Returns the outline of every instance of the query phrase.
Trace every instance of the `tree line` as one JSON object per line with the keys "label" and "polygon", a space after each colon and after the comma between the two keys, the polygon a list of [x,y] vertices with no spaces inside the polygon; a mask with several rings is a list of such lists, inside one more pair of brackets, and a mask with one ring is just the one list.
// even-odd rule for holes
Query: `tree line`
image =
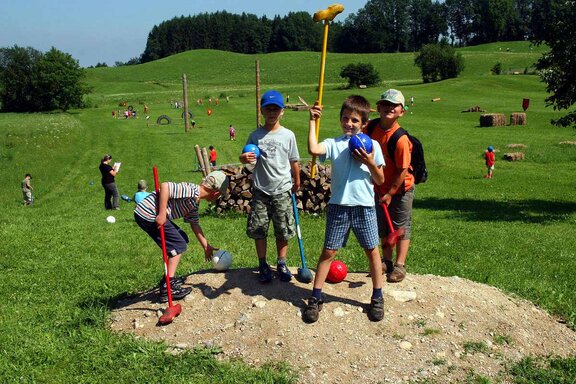
{"label": "tree line", "polygon": [[[542,26],[549,16],[551,0],[447,0],[443,2],[430,0],[368,0],[365,6],[342,21],[335,20],[330,29],[329,50],[334,52],[355,53],[412,52],[427,44],[439,42],[444,37],[452,46],[466,46],[501,41],[514,41],[536,39],[542,36]],[[277,16],[271,18],[244,13],[239,15],[221,11],[214,13],[204,13],[191,16],[180,16],[154,26],[149,33],[145,50],[139,59],[130,61],[148,62],[191,49],[214,49],[248,54],[290,51],[319,51],[322,45],[322,24],[314,22],[308,12],[292,12],[283,17]]]}

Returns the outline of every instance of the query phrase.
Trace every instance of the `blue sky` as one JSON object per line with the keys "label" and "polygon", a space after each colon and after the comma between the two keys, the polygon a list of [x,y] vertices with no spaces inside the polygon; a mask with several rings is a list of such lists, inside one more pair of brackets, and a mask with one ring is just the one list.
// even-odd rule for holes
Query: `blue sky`
{"label": "blue sky", "polygon": [[[222,0],[218,1],[174,0],[161,1],[157,0],[91,0],[2,0],[0,4],[0,47],[11,47],[15,45],[34,48],[45,53],[53,46],[59,50],[71,54],[84,67],[104,62],[111,66],[118,61],[125,62],[134,57],[139,57],[145,48],[147,37],[153,26],[175,17],[192,15],[206,12],[211,13],[224,10],[236,14],[246,13],[271,17],[278,15],[283,16],[290,12],[305,11],[311,14],[335,2],[330,0],[325,2],[306,0],[273,1],[267,0]],[[347,0],[344,4],[345,10],[336,20],[343,21],[351,13],[355,13],[366,4],[367,0]]]}

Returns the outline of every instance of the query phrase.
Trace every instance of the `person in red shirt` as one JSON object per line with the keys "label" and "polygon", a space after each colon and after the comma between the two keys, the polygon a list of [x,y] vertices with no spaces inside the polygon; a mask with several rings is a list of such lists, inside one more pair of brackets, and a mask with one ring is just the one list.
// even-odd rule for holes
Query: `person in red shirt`
{"label": "person in red shirt", "polygon": [[209,148],[210,152],[209,153],[209,160],[212,166],[215,167],[216,165],[217,153],[214,147],[214,146],[210,145]]}
{"label": "person in red shirt", "polygon": [[[406,135],[401,136],[397,142],[394,153],[389,153],[387,144],[391,137],[400,127],[398,120],[404,115],[406,109],[404,96],[399,90],[389,89],[382,94],[380,99],[377,103],[377,110],[380,116],[375,127],[369,136],[379,143],[385,156],[385,165],[384,170],[385,180],[383,184],[374,186],[377,197],[376,209],[379,235],[381,239],[383,251],[383,270],[387,277],[387,282],[392,283],[402,282],[406,275],[405,263],[410,245],[413,200],[414,196],[414,175],[409,171],[411,160],[412,144]],[[406,233],[396,244],[395,248],[397,261],[393,262],[393,249],[386,245],[386,237],[390,233],[382,204],[386,204],[395,230],[403,227]],[[369,132],[365,128],[365,133]]]}
{"label": "person in red shirt", "polygon": [[487,178],[491,178],[493,177],[493,173],[495,161],[495,155],[493,146],[488,146],[488,147],[485,153],[485,162],[487,169],[487,174],[483,177]]}

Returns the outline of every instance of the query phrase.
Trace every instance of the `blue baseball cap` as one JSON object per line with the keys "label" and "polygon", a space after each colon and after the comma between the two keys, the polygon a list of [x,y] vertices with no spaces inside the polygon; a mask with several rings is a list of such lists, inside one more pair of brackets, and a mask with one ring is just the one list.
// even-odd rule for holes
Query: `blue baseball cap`
{"label": "blue baseball cap", "polygon": [[283,109],[285,108],[284,101],[283,97],[281,93],[275,90],[271,90],[266,92],[262,95],[260,104],[262,108],[267,106],[270,105],[275,105]]}
{"label": "blue baseball cap", "polygon": [[494,147],[492,146],[488,146],[487,149],[488,151],[493,152],[494,151]]}

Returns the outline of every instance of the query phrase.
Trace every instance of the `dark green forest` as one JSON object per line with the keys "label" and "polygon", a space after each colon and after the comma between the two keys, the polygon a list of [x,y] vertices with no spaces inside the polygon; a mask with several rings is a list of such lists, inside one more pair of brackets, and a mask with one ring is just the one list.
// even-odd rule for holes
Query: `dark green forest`
{"label": "dark green forest", "polygon": [[[328,49],[333,52],[356,53],[416,52],[424,45],[437,42],[443,39],[458,47],[501,41],[537,40],[544,34],[543,28],[556,0],[446,0],[442,2],[429,0],[369,0],[364,7],[344,20],[335,19],[330,28]],[[132,59],[129,64],[145,63],[191,49],[214,49],[248,54],[290,51],[319,51],[322,45],[322,24],[314,22],[308,12],[292,12],[285,16],[270,18],[245,13],[238,15],[222,11],[218,12],[176,17],[153,27],[148,36],[146,48],[141,57]]]}

